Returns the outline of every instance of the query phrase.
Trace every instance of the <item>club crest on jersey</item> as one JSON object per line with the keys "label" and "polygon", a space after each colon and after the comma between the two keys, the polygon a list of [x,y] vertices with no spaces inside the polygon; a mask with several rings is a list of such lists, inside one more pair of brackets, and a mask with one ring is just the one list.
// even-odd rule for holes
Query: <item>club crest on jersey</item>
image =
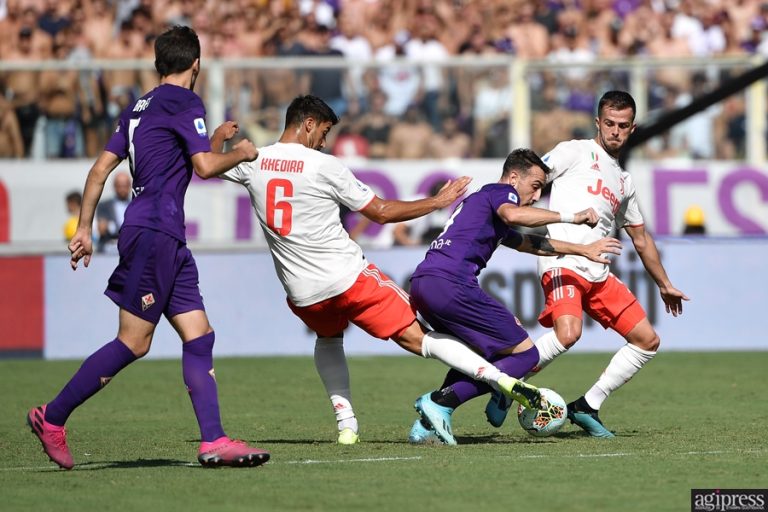
{"label": "club crest on jersey", "polygon": [[518,204],[519,202],[519,198],[515,193],[511,192],[509,193],[508,194],[508,201],[514,204]]}
{"label": "club crest on jersey", "polygon": [[203,137],[207,137],[207,131],[204,119],[200,118],[195,118],[194,121],[195,128],[199,136]]}
{"label": "club crest on jersey", "polygon": [[145,311],[149,308],[154,304],[155,304],[155,300],[153,295],[154,294],[150,293],[141,298],[142,308],[143,311]]}

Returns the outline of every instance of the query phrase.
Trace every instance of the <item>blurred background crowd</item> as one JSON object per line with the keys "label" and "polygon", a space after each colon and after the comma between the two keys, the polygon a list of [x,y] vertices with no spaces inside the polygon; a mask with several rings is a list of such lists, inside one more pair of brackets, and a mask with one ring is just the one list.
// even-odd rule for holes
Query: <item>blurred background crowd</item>
{"label": "blurred background crowd", "polygon": [[[758,0],[85,0],[0,0],[0,63],[23,63],[23,68],[0,71],[0,157],[72,158],[94,156],[101,150],[120,110],[158,83],[151,62],[153,38],[171,24],[191,25],[201,37],[204,71],[213,58],[273,58],[274,67],[233,69],[225,74],[226,117],[237,120],[257,146],[274,142],[281,131],[284,109],[295,95],[308,92],[323,97],[343,118],[327,150],[347,158],[502,158],[509,150],[510,116],[515,106],[508,65],[477,66],[478,62],[499,56],[568,65],[552,72],[542,68],[528,74],[531,146],[542,154],[562,139],[592,136],[596,97],[607,88],[629,88],[628,71],[579,68],[579,64],[638,56],[652,58],[716,58],[768,55],[768,4]],[[737,94],[657,139],[644,149],[650,157],[739,158],[744,157],[745,97]],[[735,70],[681,69],[673,65],[654,69],[649,75],[648,112],[652,114],[685,105],[729,76]],[[126,68],[35,68],[35,62],[47,60],[76,63],[93,61],[126,62]],[[311,67],[308,63],[331,56],[349,63],[341,67]],[[198,92],[206,99],[206,77],[202,75]]]}

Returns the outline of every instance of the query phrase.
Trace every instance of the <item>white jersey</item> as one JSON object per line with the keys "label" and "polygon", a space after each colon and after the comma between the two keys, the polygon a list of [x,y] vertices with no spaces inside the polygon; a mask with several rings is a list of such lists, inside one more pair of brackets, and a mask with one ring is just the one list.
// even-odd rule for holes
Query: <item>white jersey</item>
{"label": "white jersey", "polygon": [[[644,221],[638,206],[635,188],[631,177],[595,140],[573,140],[560,143],[541,159],[551,168],[547,180],[552,183],[549,209],[568,214],[575,213],[592,207],[600,217],[596,227],[563,223],[550,224],[547,228],[550,238],[576,243],[588,244],[610,235],[617,228],[643,225]],[[538,257],[538,268],[540,276],[552,268],[568,268],[593,283],[605,280],[609,273],[608,265],[593,262],[582,256],[567,255],[567,256]]]}
{"label": "white jersey", "polygon": [[355,211],[359,211],[369,204],[375,196],[373,191],[355,178],[351,171],[336,158],[296,143],[277,143],[260,149],[256,161],[241,164],[220,176],[243,185],[249,190],[252,204],[269,246],[278,276],[291,302],[298,306],[308,306],[338,295],[349,289],[367,264],[360,247],[350,239],[340,220],[340,203]]}

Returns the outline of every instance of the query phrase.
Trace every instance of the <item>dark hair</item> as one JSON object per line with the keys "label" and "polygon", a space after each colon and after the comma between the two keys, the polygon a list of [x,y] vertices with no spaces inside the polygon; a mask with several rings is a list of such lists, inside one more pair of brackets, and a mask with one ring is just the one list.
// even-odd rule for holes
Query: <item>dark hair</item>
{"label": "dark hair", "polygon": [[80,206],[82,202],[82,194],[78,191],[71,191],[66,195],[65,199],[67,203],[71,202],[76,204]]}
{"label": "dark hair", "polygon": [[631,108],[633,113],[633,120],[636,113],[636,105],[632,96],[625,91],[613,90],[614,91],[609,91],[603,94],[599,101],[597,113],[599,118],[604,108],[607,107],[617,110],[623,110],[627,108]]}
{"label": "dark hair", "polygon": [[155,41],[154,47],[155,51],[155,67],[158,73],[163,77],[182,72],[191,68],[195,60],[200,58],[201,52],[198,36],[192,28],[181,26],[175,26],[159,36]]}
{"label": "dark hair", "polygon": [[525,148],[520,148],[512,151],[507,157],[504,163],[503,168],[502,177],[505,177],[513,171],[517,171],[522,176],[526,176],[531,168],[531,167],[536,166],[540,167],[543,171],[545,175],[549,173],[549,168],[533,150]]}
{"label": "dark hair", "polygon": [[339,118],[329,106],[321,98],[311,95],[303,95],[295,98],[288,107],[285,120],[285,127],[296,126],[301,124],[306,118],[311,117],[320,123],[325,122],[331,122],[333,126],[339,122]]}

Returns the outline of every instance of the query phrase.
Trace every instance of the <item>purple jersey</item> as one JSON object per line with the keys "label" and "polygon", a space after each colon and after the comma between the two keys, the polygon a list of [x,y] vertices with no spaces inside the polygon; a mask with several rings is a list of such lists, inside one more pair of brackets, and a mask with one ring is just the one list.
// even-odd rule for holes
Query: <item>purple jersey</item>
{"label": "purple jersey", "polygon": [[184,197],[193,173],[191,156],[200,152],[209,152],[211,148],[205,124],[205,109],[201,99],[189,89],[169,84],[163,84],[152,90],[123,111],[119,119],[116,131],[104,148],[122,158],[128,157],[133,181],[134,198],[130,203],[125,213],[123,226],[136,226],[161,231],[181,241],[185,242],[184,207]]}
{"label": "purple jersey", "polygon": [[476,192],[466,197],[453,213],[442,233],[432,242],[423,262],[416,269],[412,277],[427,275],[440,276],[455,282],[476,282],[477,276],[486,265],[493,253],[501,242],[514,232],[497,214],[498,208],[507,202],[519,206],[519,196],[515,188],[510,185],[496,183],[486,185]]}

